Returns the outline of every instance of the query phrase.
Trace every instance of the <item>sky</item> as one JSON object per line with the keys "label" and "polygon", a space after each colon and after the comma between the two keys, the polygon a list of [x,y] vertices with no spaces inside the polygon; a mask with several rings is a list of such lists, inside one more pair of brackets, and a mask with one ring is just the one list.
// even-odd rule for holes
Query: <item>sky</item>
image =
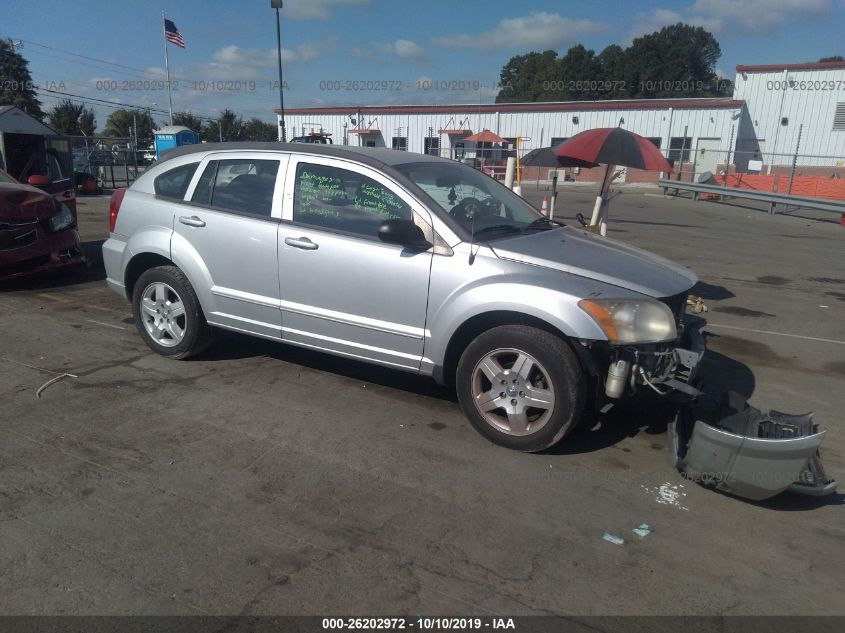
{"label": "sky", "polygon": [[[598,52],[609,44],[626,45],[637,36],[680,21],[708,28],[722,44],[718,72],[732,79],[737,64],[771,64],[815,61],[824,56],[845,55],[845,0],[607,0],[603,2],[459,0],[285,0],[281,15],[285,107],[380,104],[487,103],[494,101],[499,70],[514,55],[534,50],[554,49],[562,53],[578,42]],[[168,44],[174,111],[187,110],[212,119],[225,108],[270,122],[279,103],[275,19],[269,0],[190,0],[150,1],[33,0],[0,3],[0,37],[14,39],[27,59],[45,110],[61,98],[50,90],[91,98],[100,128],[118,103],[150,109],[157,121],[167,121],[168,100],[165,81],[161,11],[174,21],[186,41],[186,50]]]}

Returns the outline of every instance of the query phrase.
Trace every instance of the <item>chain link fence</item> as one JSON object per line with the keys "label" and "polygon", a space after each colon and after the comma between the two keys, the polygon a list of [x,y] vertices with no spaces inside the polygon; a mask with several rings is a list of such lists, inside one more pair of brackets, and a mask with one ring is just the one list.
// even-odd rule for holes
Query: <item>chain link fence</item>
{"label": "chain link fence", "polygon": [[132,137],[96,137],[70,136],[76,186],[85,188],[85,181],[96,181],[98,188],[115,188],[128,186],[134,182],[143,171],[148,162],[143,153],[138,151]]}

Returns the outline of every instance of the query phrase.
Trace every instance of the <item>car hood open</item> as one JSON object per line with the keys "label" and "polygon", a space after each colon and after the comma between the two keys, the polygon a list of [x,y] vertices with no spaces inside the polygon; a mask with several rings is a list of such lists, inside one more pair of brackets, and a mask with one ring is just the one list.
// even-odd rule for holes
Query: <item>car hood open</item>
{"label": "car hood open", "polygon": [[489,244],[499,258],[548,268],[597,280],[657,298],[675,295],[690,289],[698,280],[694,273],[666,259],[643,250],[606,237],[601,237],[568,227],[523,234],[498,240]]}

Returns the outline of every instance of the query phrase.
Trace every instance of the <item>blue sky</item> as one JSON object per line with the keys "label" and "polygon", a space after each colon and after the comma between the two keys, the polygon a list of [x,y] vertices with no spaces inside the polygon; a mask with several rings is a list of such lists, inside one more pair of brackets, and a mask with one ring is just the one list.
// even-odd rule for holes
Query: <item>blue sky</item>
{"label": "blue sky", "polygon": [[[551,48],[562,52],[579,42],[598,51],[610,43],[626,44],[635,36],[681,20],[711,29],[724,51],[717,69],[732,78],[735,65],[816,61],[819,57],[845,53],[845,0],[704,0],[611,2],[439,0],[408,2],[400,0],[285,0],[282,12],[282,36],[286,106],[393,103],[492,102],[499,69],[514,54]],[[164,78],[161,9],[177,24],[187,43],[186,51],[170,45],[171,76],[178,88],[173,94],[174,110],[189,110],[212,117],[228,106],[246,117],[256,116],[272,122],[277,105],[275,17],[268,0],[171,0],[166,7],[160,2],[114,0],[110,2],[33,0],[0,4],[0,36],[20,40],[37,85],[102,100],[167,110],[167,94],[159,82]],[[100,126],[113,108],[95,104]],[[46,95],[42,101],[48,109],[57,99]]]}

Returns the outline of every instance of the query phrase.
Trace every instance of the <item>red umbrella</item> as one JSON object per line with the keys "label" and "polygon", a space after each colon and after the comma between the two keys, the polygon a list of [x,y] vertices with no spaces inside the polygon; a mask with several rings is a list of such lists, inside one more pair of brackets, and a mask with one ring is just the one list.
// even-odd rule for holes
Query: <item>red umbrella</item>
{"label": "red umbrella", "polygon": [[578,134],[559,146],[556,151],[557,156],[578,159],[595,163],[624,166],[646,170],[672,172],[672,167],[656,146],[646,138],[621,128],[596,128]]}
{"label": "red umbrella", "polygon": [[591,129],[578,134],[559,146],[555,152],[557,156],[605,164],[606,170],[593,211],[589,230],[599,231],[602,235],[606,235],[607,211],[608,201],[607,190],[613,178],[615,166],[619,165],[646,170],[672,172],[672,166],[653,143],[646,138],[618,127]]}
{"label": "red umbrella", "polygon": [[465,141],[481,143],[503,143],[507,140],[499,136],[488,129],[484,129],[483,131],[467,137],[463,139]]}

